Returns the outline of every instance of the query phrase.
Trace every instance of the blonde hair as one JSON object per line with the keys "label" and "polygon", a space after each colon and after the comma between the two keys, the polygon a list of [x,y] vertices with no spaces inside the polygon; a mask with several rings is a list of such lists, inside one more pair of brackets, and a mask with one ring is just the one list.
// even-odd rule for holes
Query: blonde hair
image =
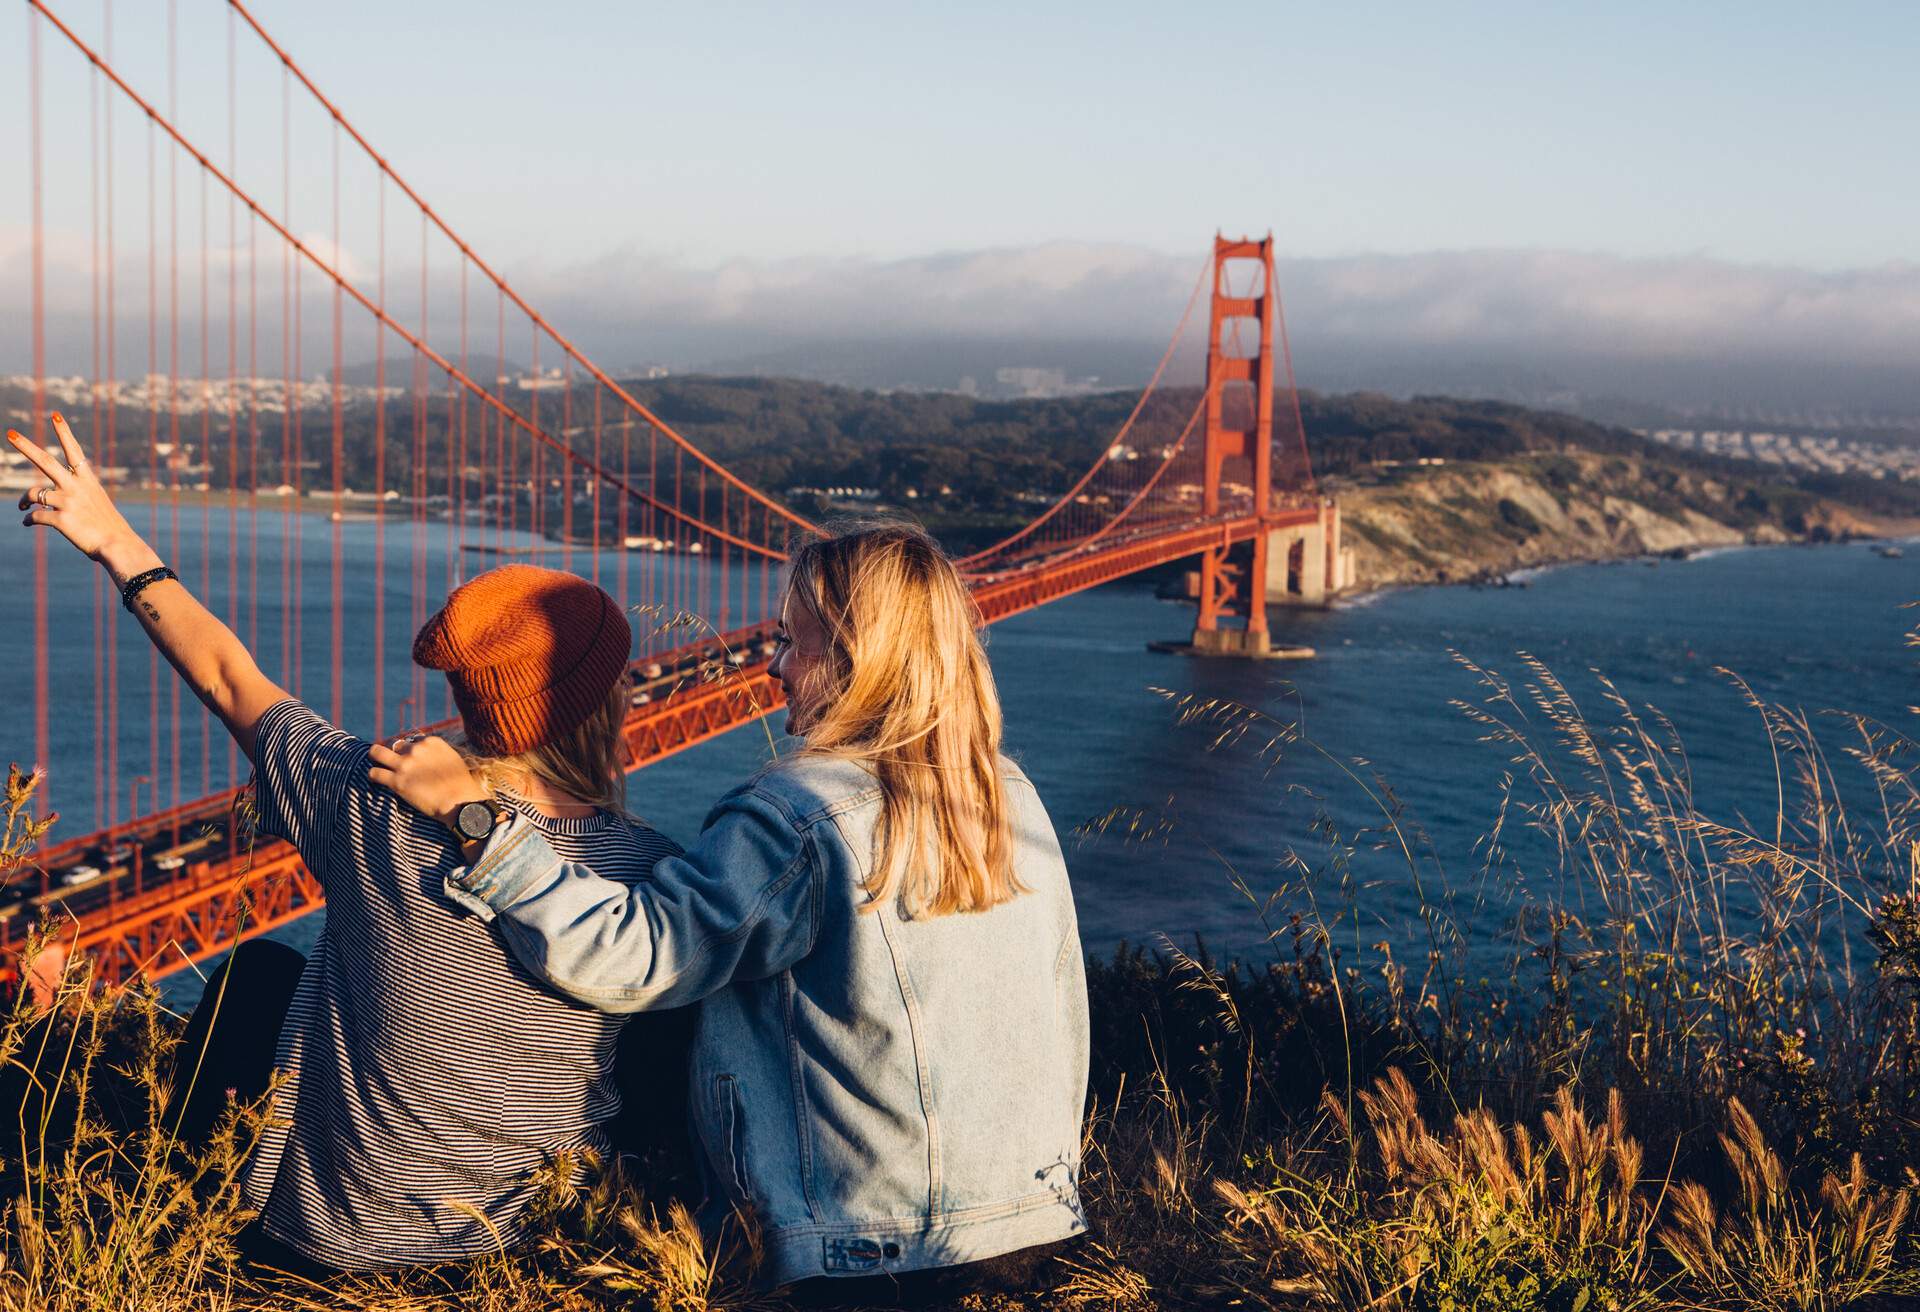
{"label": "blonde hair", "polygon": [[1015,875],[1007,803],[1000,771],[1001,711],[989,664],[977,633],[980,614],[953,564],[927,534],[913,526],[888,523],[857,528],[803,544],[792,556],[787,599],[808,608],[828,640],[805,699],[821,710],[805,731],[806,752],[856,759],[873,771],[884,794],[876,854],[866,879],[867,911],[894,898],[908,917],[984,911],[1027,891]]}
{"label": "blonde hair", "polygon": [[622,814],[626,814],[624,724],[628,709],[628,683],[623,675],[609,692],[601,707],[578,727],[550,742],[516,754],[493,756],[478,753],[463,741],[456,744],[487,793],[521,790],[529,777],[539,780],[575,800]]}

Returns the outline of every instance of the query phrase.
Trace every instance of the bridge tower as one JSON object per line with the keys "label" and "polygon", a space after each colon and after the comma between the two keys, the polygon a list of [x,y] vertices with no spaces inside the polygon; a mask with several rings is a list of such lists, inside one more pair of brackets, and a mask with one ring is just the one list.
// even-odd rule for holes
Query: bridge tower
{"label": "bridge tower", "polygon": [[[1265,518],[1272,510],[1272,446],[1276,304],[1272,234],[1261,240],[1216,238],[1206,379],[1202,512],[1207,520],[1244,509],[1227,501],[1251,498],[1251,513]],[[1260,533],[1232,560],[1226,540],[1202,552],[1197,583],[1198,614],[1191,647],[1196,653],[1266,656],[1271,646],[1266,614],[1270,549],[1269,534]],[[1259,283],[1239,296],[1229,292],[1228,261],[1256,262]],[[1246,483],[1223,478],[1229,461],[1248,478]],[[1238,619],[1238,626],[1221,622]]]}

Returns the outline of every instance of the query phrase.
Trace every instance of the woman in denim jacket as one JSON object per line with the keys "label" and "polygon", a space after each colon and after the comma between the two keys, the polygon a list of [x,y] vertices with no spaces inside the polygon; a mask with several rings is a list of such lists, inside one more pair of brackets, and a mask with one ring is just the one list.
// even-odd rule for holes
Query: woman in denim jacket
{"label": "woman in denim jacket", "polygon": [[[970,598],[954,566],[920,530],[887,524],[808,543],[793,555],[773,670],[789,700],[788,730],[806,744],[721,799],[686,855],[659,861],[650,880],[624,886],[557,857],[536,828],[509,820],[447,885],[456,901],[490,918],[525,965],[560,991],[601,1010],[625,1013],[702,1001],[689,1074],[693,1127],[704,1161],[711,1231],[737,1210],[753,1214],[764,1250],[760,1281],[855,1292],[840,1280],[950,1269],[1069,1238],[1085,1229],[1077,1187],[1089,1040],[1083,963],[1068,875],[1047,813],[1026,775],[1000,754],[1001,712]],[[381,758],[379,777],[420,809],[441,817],[484,795],[451,749],[429,738]]]}

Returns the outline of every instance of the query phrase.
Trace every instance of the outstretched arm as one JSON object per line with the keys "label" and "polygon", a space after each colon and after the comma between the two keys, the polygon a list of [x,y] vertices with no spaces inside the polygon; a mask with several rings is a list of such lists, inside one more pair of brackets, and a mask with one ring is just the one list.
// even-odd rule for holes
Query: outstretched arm
{"label": "outstretched arm", "polygon": [[[251,758],[258,721],[269,708],[290,695],[265,676],[240,640],[177,580],[167,579],[142,589],[132,609],[151,640]],[[51,417],[62,453],[49,452],[14,430],[6,433],[11,444],[48,480],[21,496],[24,526],[55,528],[76,548],[107,569],[117,587],[164,562],[132,528],[107,494],[64,418],[56,413]]]}

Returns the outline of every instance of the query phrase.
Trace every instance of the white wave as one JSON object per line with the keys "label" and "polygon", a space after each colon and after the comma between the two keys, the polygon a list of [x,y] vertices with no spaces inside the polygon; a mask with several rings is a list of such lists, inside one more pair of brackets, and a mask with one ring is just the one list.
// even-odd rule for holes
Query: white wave
{"label": "white wave", "polygon": [[1736,543],[1702,548],[1691,551],[1684,559],[1688,563],[1699,562],[1723,556],[1757,550],[1768,544]]}
{"label": "white wave", "polygon": [[1341,595],[1331,602],[1330,608],[1336,610],[1358,609],[1374,605],[1390,595],[1418,585],[1388,585],[1353,594]]}

